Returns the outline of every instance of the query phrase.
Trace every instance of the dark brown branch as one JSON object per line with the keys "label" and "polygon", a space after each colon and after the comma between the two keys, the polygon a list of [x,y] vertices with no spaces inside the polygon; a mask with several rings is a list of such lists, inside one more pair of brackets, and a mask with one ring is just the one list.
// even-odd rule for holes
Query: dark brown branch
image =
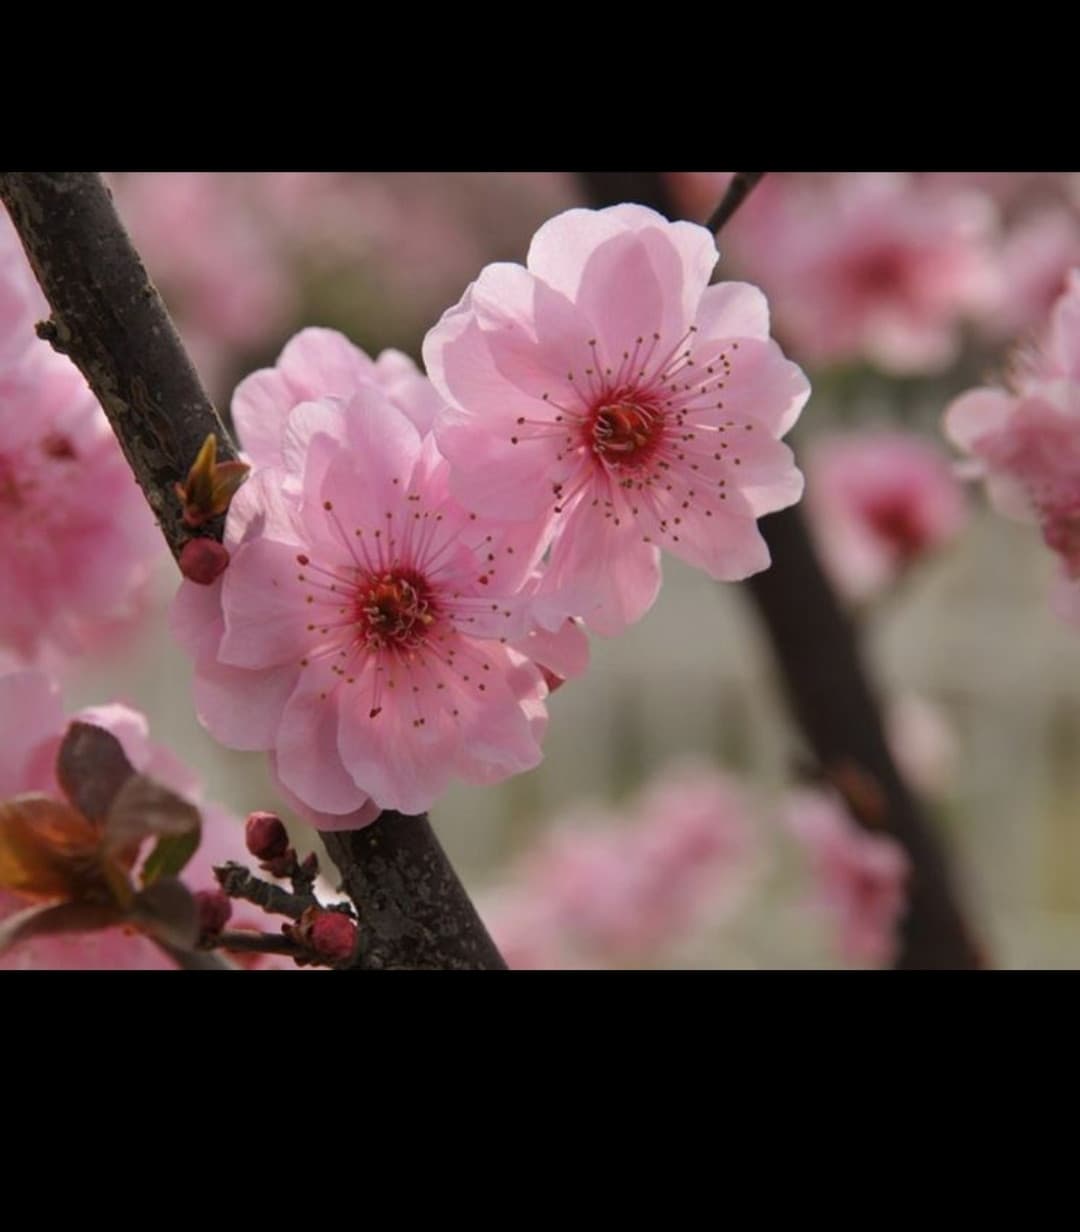
{"label": "dark brown branch", "polygon": [[175,328],[116,213],[108,190],[99,176],[88,173],[7,173],[0,174],[0,196],[9,210],[53,315],[38,332],[79,367],[104,409],[174,556],[192,535],[180,522],[181,509],[173,485],[184,479],[208,433],[217,434],[219,461],[236,460],[236,451],[179,340]]}
{"label": "dark brown branch", "polygon": [[736,172],[723,197],[704,225],[715,235],[719,232],[741,206],[749,194],[765,176],[766,172]]}
{"label": "dark brown branch", "polygon": [[[217,434],[219,461],[234,459],[237,455],[115,210],[108,189],[99,175],[85,172],[0,173],[0,198],[8,209],[53,313],[42,334],[76,363],[97,395],[175,557],[191,534],[183,527],[174,485],[184,481],[208,433]],[[426,820],[386,814],[362,832],[332,835],[332,854],[360,911],[364,965],[504,969],[504,965]],[[224,521],[220,517],[199,530],[220,540]]]}
{"label": "dark brown branch", "polygon": [[[885,740],[880,710],[859,657],[856,635],[817,559],[798,507],[763,518],[761,529],[772,555],[772,567],[747,581],[746,590],[759,613],[774,650],[786,692],[796,717],[826,776],[834,779],[851,773],[871,776],[885,798],[881,825],[905,846],[914,868],[897,967],[911,969],[972,969],[984,965],[983,955],[967,927],[943,850],[920,805],[899,774]],[[639,173],[636,185],[621,183],[617,200],[608,195],[608,173],[584,173],[583,178],[593,204],[600,207],[629,199],[647,204],[673,219],[679,216],[658,173]],[[750,189],[720,219],[726,222]],[[723,201],[708,223],[711,227],[724,206]]]}
{"label": "dark brown branch", "polygon": [[323,833],[328,852],[343,873],[345,888],[360,910],[361,941],[357,967],[361,969],[407,968],[506,969],[503,961],[435,838],[426,816],[407,816],[387,811],[375,825],[359,831]]}

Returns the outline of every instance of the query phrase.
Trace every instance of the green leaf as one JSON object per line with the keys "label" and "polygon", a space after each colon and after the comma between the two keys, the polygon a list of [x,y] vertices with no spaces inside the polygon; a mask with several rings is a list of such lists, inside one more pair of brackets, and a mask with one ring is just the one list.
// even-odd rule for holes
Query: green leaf
{"label": "green leaf", "polygon": [[144,863],[141,874],[143,886],[151,885],[163,876],[174,876],[181,872],[198,848],[201,837],[201,822],[194,829],[182,834],[161,837]]}

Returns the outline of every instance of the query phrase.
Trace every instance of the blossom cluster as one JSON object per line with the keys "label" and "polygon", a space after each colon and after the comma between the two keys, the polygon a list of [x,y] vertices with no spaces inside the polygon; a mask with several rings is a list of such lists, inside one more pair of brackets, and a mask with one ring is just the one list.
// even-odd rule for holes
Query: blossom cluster
{"label": "blossom cluster", "polygon": [[1059,578],[1052,597],[1053,609],[1065,620],[1080,624],[1080,271],[1072,270],[1066,289],[1055,304],[1048,327],[1038,346],[1020,355],[1014,365],[1009,388],[986,386],[967,391],[948,407],[944,421],[947,437],[970,457],[970,476],[984,478],[990,500],[1003,515],[1038,523],[1045,543],[1058,558]]}
{"label": "blossom cluster", "polygon": [[[712,931],[731,926],[761,886],[770,860],[764,836],[786,834],[795,844],[809,882],[808,913],[823,917],[839,958],[850,964],[880,966],[893,960],[907,898],[908,858],[895,839],[858,828],[836,795],[806,788],[786,795],[776,810],[755,809],[745,788],[734,777],[705,766],[689,765],[668,770],[651,782],[628,807],[579,809],[557,819],[481,904],[483,915],[509,965],[514,969],[607,968],[669,965],[684,947]],[[783,824],[778,830],[770,825],[774,812]]]}
{"label": "blossom cluster", "polygon": [[[1039,326],[1063,286],[1068,269],[1080,261],[1080,180],[1075,174],[1029,173],[771,173],[755,191],[728,231],[729,256],[737,269],[764,288],[774,307],[779,333],[806,363],[817,365],[865,361],[893,375],[936,374],[958,356],[966,331],[995,346]],[[672,173],[669,186],[690,217],[705,217],[730,180],[730,173]]]}
{"label": "blossom cluster", "polygon": [[322,828],[355,828],[386,810],[425,811],[453,778],[488,784],[538,764],[551,687],[586,668],[585,628],[610,637],[642,617],[657,597],[662,548],[722,581],[746,578],[770,563],[756,520],[799,499],[803,480],[782,440],[808,398],[809,384],[770,337],[767,304],[756,287],[709,281],[718,255],[710,232],[627,204],[600,211],[571,210],[547,222],[533,238],[526,266],[490,264],[424,339],[425,376],[400,353],[384,353],[374,361],[334,330],[305,329],[286,346],[275,367],[251,374],[233,396],[233,419],[254,475],[231,502],[225,537],[229,568],[209,585],[185,581],[173,610],[173,631],[196,662],[196,710],[209,731],[232,748],[267,750],[281,791],[300,813]]}
{"label": "blossom cluster", "polygon": [[668,957],[679,941],[735,912],[753,885],[759,866],[756,833],[744,792],[732,777],[697,765],[669,771],[652,783],[628,809],[581,808],[556,820],[510,874],[506,883],[481,906],[495,941],[512,969],[538,969],[651,965]]}

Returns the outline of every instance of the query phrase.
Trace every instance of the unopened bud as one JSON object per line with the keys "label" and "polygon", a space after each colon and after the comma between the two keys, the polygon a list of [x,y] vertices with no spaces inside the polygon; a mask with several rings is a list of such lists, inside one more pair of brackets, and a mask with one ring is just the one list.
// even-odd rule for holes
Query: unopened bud
{"label": "unopened bud", "polygon": [[198,911],[200,935],[204,937],[215,937],[223,931],[232,914],[232,904],[229,898],[220,890],[196,892],[194,896]]}
{"label": "unopened bud", "polygon": [[253,812],[247,818],[245,830],[245,840],[248,851],[260,861],[272,861],[284,856],[289,846],[289,837],[283,824],[277,816],[268,812]]}
{"label": "unopened bud", "polygon": [[179,565],[182,575],[186,578],[200,585],[210,585],[225,569],[229,563],[229,551],[214,539],[203,537],[189,540],[180,551]]}
{"label": "unopened bud", "polygon": [[355,951],[358,932],[356,923],[342,912],[317,909],[308,909],[301,921],[301,930],[306,943],[320,958],[329,963],[340,963],[349,960]]}

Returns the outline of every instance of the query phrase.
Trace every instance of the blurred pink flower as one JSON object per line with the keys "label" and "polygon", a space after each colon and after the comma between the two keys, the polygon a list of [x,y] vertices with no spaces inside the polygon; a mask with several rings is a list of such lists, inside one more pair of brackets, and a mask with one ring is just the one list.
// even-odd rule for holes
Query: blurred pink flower
{"label": "blurred pink flower", "polygon": [[487,902],[486,914],[494,937],[512,968],[646,965],[660,960],[665,952],[708,919],[715,921],[730,914],[741,901],[751,875],[755,845],[741,794],[730,778],[711,770],[694,768],[672,771],[647,789],[627,816],[605,811],[579,812],[556,824],[512,872],[508,883]]}
{"label": "blurred pink flower", "polygon": [[1080,264],[1080,215],[1062,206],[1056,206],[1034,212],[1011,227],[1001,248],[1001,291],[998,303],[992,306],[983,324],[991,338],[998,341],[1016,337],[1028,330],[1043,326],[1054,304],[1065,290],[1069,269]]}
{"label": "blurred pink flower", "polygon": [[[150,741],[147,720],[140,712],[120,704],[89,707],[66,719],[58,686],[38,669],[24,669],[0,674],[0,800],[31,791],[56,796],[61,792],[54,773],[56,755],[69,721],[78,720],[104,728],[118,739],[132,765],[200,806],[203,816],[202,841],[181,877],[193,891],[217,889],[211,867],[230,860],[247,863],[243,824],[220,806],[202,802],[199,778],[168,750]],[[0,956],[0,970],[57,969],[173,970],[176,965],[144,934],[119,927],[95,932],[34,937],[18,943]],[[273,919],[245,904],[239,904],[229,927],[273,931]],[[20,896],[0,890],[0,920],[27,906]],[[296,969],[290,958],[268,955],[255,959],[261,968]]]}
{"label": "blurred pink flower", "polygon": [[788,177],[772,181],[769,198],[753,196],[746,207],[748,227],[740,236],[739,261],[743,269],[766,289],[772,301],[778,329],[801,359],[817,364],[864,358],[895,374],[941,371],[957,354],[962,320],[981,313],[997,302],[998,282],[990,244],[994,236],[995,216],[991,201],[981,194],[926,184],[899,173],[847,173],[826,177]]}
{"label": "blurred pink flower", "polygon": [[613,636],[644,614],[656,597],[660,582],[659,545],[724,581],[740,579],[766,568],[770,558],[755,519],[798,500],[803,482],[781,437],[793,425],[810,391],[805,379],[769,337],[768,310],[760,291],[742,284],[707,285],[717,254],[711,233],[690,223],[671,223],[640,205],[623,205],[600,211],[571,210],[546,222],[532,239],[527,266],[490,264],[426,337],[423,357],[434,385],[452,405],[435,422],[439,447],[452,464],[451,484],[460,498],[497,517],[538,520],[555,539],[538,593],[549,605],[538,618],[554,629],[567,616],[579,616],[596,632]]}
{"label": "blurred pink flower", "polygon": [[892,961],[896,951],[896,930],[906,905],[906,886],[911,864],[902,847],[889,836],[863,831],[851,820],[840,801],[831,795],[806,790],[792,793],[784,814],[787,825],[806,853],[816,885],[815,902],[834,921],[840,952],[847,961],[883,967]]}
{"label": "blurred pink flower", "polygon": [[111,183],[120,213],[156,284],[160,287],[200,365],[206,383],[212,383],[229,366],[236,351],[257,348],[285,327],[295,308],[294,280],[287,252],[282,249],[265,213],[249,193],[251,173],[172,172],[127,173],[111,177]]}
{"label": "blurred pink flower", "polygon": [[286,799],[320,828],[350,828],[369,823],[385,808],[422,813],[454,777],[491,783],[539,764],[547,688],[537,668],[506,643],[526,633],[524,588],[543,548],[531,528],[484,522],[456,501],[448,490],[448,468],[430,435],[424,438],[376,385],[358,384],[349,398],[302,403],[291,411],[281,447],[283,469],[258,468],[230,506],[225,539],[232,556],[226,573],[210,587],[183,582],[173,609],[173,630],[196,662],[196,710],[206,728],[228,747],[267,750]]}
{"label": "blurred pink flower", "polygon": [[5,212],[0,210],[0,573],[4,578],[4,600],[0,608],[0,642],[22,661],[75,654],[97,645],[119,626],[128,626],[144,609],[151,565],[164,549],[150,512],[101,409],[76,366],[35,336],[34,321],[49,314]]}
{"label": "blurred pink flower", "polygon": [[935,446],[910,433],[871,430],[821,439],[807,455],[807,510],[828,569],[844,593],[854,601],[865,601],[892,585],[912,564],[950,542],[965,527],[967,512],[963,492],[948,463]]}
{"label": "blurred pink flower", "polygon": [[947,436],[975,461],[971,472],[985,478],[988,494],[995,507],[1007,516],[1039,522],[1045,544],[1059,556],[1062,574],[1051,603],[1062,618],[1080,623],[1080,270],[1072,271],[1066,289],[1056,304],[1041,348],[1024,356],[1013,372],[1014,392],[988,386],[966,392],[946,409],[944,425]]}

